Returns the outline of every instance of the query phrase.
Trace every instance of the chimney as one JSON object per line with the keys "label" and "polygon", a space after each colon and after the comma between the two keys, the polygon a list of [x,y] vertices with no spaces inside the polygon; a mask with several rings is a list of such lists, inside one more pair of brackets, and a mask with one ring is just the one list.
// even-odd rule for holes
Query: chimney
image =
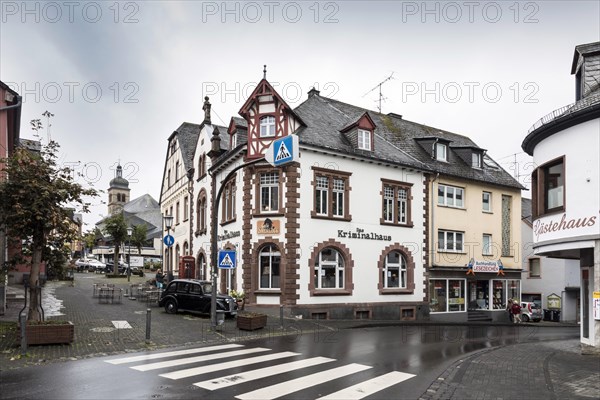
{"label": "chimney", "polygon": [[315,95],[319,96],[321,92],[314,87],[308,92],[308,98],[310,98],[314,96]]}
{"label": "chimney", "polygon": [[203,109],[205,114],[203,123],[209,125],[211,125],[211,105],[209,101],[209,97],[207,95],[204,99],[204,104],[202,109]]}

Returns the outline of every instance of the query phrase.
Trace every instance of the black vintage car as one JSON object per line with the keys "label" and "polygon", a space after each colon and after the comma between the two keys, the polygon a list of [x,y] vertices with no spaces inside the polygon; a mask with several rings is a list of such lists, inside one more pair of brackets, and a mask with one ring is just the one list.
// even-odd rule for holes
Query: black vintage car
{"label": "black vintage car", "polygon": [[[212,293],[212,282],[192,279],[177,279],[170,282],[163,292],[159,301],[159,306],[164,307],[166,312],[173,314],[180,310],[197,312],[206,314],[210,314]],[[231,296],[225,295],[217,295],[216,303],[217,311],[223,311],[225,316],[232,317],[236,315],[238,310],[237,303]]]}

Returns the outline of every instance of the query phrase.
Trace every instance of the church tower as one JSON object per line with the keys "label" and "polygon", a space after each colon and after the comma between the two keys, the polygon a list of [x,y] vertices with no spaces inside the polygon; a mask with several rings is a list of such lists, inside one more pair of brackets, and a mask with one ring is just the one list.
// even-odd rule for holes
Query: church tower
{"label": "church tower", "polygon": [[125,204],[130,201],[130,195],[129,182],[122,175],[122,168],[119,162],[117,167],[115,177],[110,182],[108,192],[108,211],[109,215],[113,215],[122,211]]}

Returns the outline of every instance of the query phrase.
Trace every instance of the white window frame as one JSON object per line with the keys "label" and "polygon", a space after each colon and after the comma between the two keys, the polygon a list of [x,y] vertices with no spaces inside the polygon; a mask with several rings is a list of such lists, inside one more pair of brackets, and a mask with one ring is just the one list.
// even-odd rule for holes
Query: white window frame
{"label": "white window frame", "polygon": [[[279,212],[279,172],[265,172],[260,174],[260,202],[259,206],[261,212]],[[263,208],[265,189],[267,193],[268,199],[268,208]],[[275,200],[275,206],[272,205]]]}
{"label": "white window frame", "polygon": [[444,143],[438,143],[440,142],[436,143],[436,147],[435,152],[436,160],[441,161],[447,162],[447,148],[448,146]]}
{"label": "white window frame", "polygon": [[[407,281],[408,277],[407,272],[407,263],[405,258],[403,254],[396,250],[388,253],[385,258],[385,263],[383,271],[384,275],[383,284],[384,282],[384,288],[389,289],[407,289]],[[390,277],[397,271],[397,277],[398,286],[390,286]],[[389,256],[393,253],[397,253],[399,256],[399,263],[391,263],[389,260]]]}
{"label": "white window frame", "polygon": [[[464,232],[439,229],[438,232],[438,244],[437,249],[441,252],[451,252],[460,253],[464,252]],[[443,240],[440,240],[440,234],[443,234]],[[452,242],[452,247],[447,245]],[[460,246],[456,246],[459,242]],[[460,240],[457,239],[460,238]],[[460,249],[457,248],[460,247]]]}
{"label": "white window frame", "polygon": [[492,236],[491,234],[483,234],[482,237],[482,255],[487,256],[491,256],[493,255]]}
{"label": "white window frame", "polygon": [[[320,251],[317,257],[317,261],[314,267],[317,276],[317,280],[315,283],[315,290],[324,290],[345,289],[345,264],[344,259],[340,251],[332,247],[327,247]],[[334,269],[333,286],[323,287],[323,280],[326,279],[326,271],[332,268]],[[336,256],[334,261],[327,260],[323,260],[323,252],[330,249]],[[327,270],[322,267],[327,266]]]}
{"label": "white window frame", "polygon": [[[281,285],[281,253],[274,244],[268,244],[261,248],[258,254],[258,264],[259,270],[258,276],[259,282],[258,282],[260,290],[276,290],[280,289]],[[273,275],[273,261],[274,257],[278,257],[279,259],[278,275]],[[263,287],[262,277],[266,275],[268,276],[268,284]],[[263,265],[263,256],[268,256],[268,265]],[[277,283],[274,283],[273,278],[274,276],[278,276],[279,278]]]}
{"label": "white window frame", "polygon": [[187,221],[189,217],[189,199],[187,195],[186,197],[185,195],[183,205],[184,203],[183,216],[183,221]]}
{"label": "white window frame", "polygon": [[328,216],[328,204],[329,178],[325,176],[316,176],[315,179],[316,183],[315,206],[317,215]]}
{"label": "white window frame", "polygon": [[358,149],[371,151],[372,150],[371,139],[371,132],[367,130],[362,129],[358,129],[357,141]]}
{"label": "white window frame", "polygon": [[477,152],[473,152],[472,155],[472,167],[475,168],[482,168],[482,154]]}
{"label": "white window frame", "polygon": [[[528,258],[528,278],[539,279],[541,278],[541,259],[536,257],[532,258]],[[537,261],[538,270],[538,275],[532,275],[532,266],[534,262],[536,262]]]}
{"label": "white window frame", "polygon": [[[444,206],[464,209],[465,199],[465,190],[466,189],[450,185],[442,184],[438,184],[438,205]],[[462,192],[461,201],[460,199],[461,204],[457,206],[458,198],[457,194]],[[440,192],[443,192],[443,195],[440,200]]]}
{"label": "white window frame", "polygon": [[[487,213],[491,213],[492,211],[492,194],[491,192],[483,191],[482,194],[482,211]],[[486,202],[487,204],[487,210],[486,207]],[[487,196],[487,201],[486,198],[486,194]]]}
{"label": "white window frame", "polygon": [[[344,217],[345,213],[344,207],[345,185],[345,179],[333,178],[332,183],[333,184],[332,191],[332,213],[333,217]],[[339,185],[341,181],[341,186]]]}
{"label": "white window frame", "polygon": [[272,137],[276,136],[275,121],[275,117],[271,115],[261,116],[259,126],[259,133],[261,138]]}

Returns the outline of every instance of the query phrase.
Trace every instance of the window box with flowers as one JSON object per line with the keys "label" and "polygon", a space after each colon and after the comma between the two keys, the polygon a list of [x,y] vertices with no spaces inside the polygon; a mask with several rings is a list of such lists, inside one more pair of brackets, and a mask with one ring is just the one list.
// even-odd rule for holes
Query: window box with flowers
{"label": "window box with flowers", "polygon": [[239,310],[244,310],[245,302],[245,295],[243,291],[230,290],[229,295],[236,301]]}

